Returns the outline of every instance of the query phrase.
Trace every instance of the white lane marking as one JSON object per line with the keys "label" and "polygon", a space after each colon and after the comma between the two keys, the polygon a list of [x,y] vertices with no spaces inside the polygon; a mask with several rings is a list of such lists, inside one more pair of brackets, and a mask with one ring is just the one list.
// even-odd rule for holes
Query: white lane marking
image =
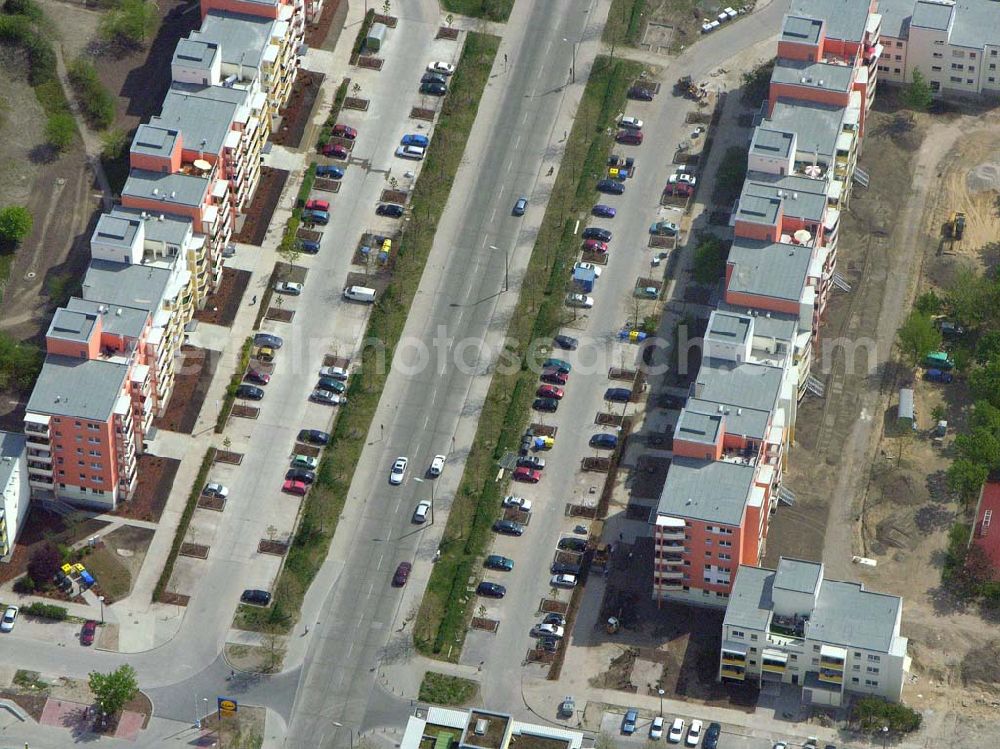
{"label": "white lane marking", "polygon": [[384,552],[380,557],[377,565],[377,569],[381,569],[382,568],[382,564],[384,560]]}
{"label": "white lane marking", "polygon": [[495,206],[491,215],[490,222],[492,223],[495,219],[498,207],[499,206]]}
{"label": "white lane marking", "polygon": [[347,653],[347,657],[350,658],[351,655],[353,650],[354,645],[354,641],[352,640],[349,645],[349,648]]}
{"label": "white lane marking", "polygon": [[521,137],[519,133],[514,142],[514,147],[517,148],[519,144],[520,138]]}
{"label": "white lane marking", "polygon": [[511,169],[513,163],[512,159],[509,163],[508,161],[507,170],[505,170],[509,173]]}
{"label": "white lane marking", "polygon": [[522,120],[522,124],[527,122],[529,112],[525,112],[523,117]]}
{"label": "white lane marking", "polygon": [[500,190],[498,194],[498,199],[502,197],[504,189],[504,186],[501,186]]}

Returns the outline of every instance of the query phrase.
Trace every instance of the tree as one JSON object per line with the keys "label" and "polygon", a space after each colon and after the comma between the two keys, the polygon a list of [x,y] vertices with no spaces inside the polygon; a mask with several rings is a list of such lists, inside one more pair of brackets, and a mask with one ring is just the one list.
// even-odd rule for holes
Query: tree
{"label": "tree", "polygon": [[909,316],[897,333],[898,342],[903,355],[910,365],[915,366],[930,352],[936,349],[940,341],[940,334],[929,316],[914,310]]}
{"label": "tree", "polygon": [[21,242],[31,231],[33,224],[33,217],[26,207],[15,205],[11,205],[0,210],[0,240],[15,245]]}
{"label": "tree", "polygon": [[911,83],[905,88],[902,94],[902,99],[905,105],[917,111],[926,111],[930,106],[932,102],[932,92],[929,84],[924,77],[919,68],[915,68],[913,72]]}
{"label": "tree", "polygon": [[981,488],[988,475],[988,470],[985,466],[973,462],[966,458],[959,458],[952,463],[947,472],[947,482],[949,489],[958,494],[964,505],[969,506],[977,498]]}
{"label": "tree", "polygon": [[95,671],[89,674],[89,687],[94,694],[98,705],[105,714],[112,715],[118,714],[129,701],[134,698],[139,689],[135,670],[127,664],[106,675]]}
{"label": "tree", "polygon": [[33,387],[41,368],[44,357],[39,349],[34,345],[22,342],[6,333],[0,332],[0,390],[12,389],[24,393],[30,391]]}
{"label": "tree", "polygon": [[262,643],[263,657],[262,670],[266,673],[273,673],[280,670],[287,650],[285,642],[285,638],[272,628],[264,636]]}
{"label": "tree", "polygon": [[389,16],[391,12],[391,0],[384,0],[382,7],[383,11],[383,15]]}
{"label": "tree", "polygon": [[996,282],[968,268],[961,268],[948,290],[946,299],[953,318],[959,323],[967,327],[979,325],[986,317],[994,315],[998,310],[998,292]]}
{"label": "tree", "polygon": [[46,141],[57,151],[63,151],[73,143],[76,135],[76,124],[72,115],[64,112],[49,115],[45,129]]}
{"label": "tree", "polygon": [[99,34],[107,41],[118,42],[128,46],[141,46],[155,34],[159,21],[157,6],[150,0],[120,0],[117,7],[107,12],[99,27]]}
{"label": "tree", "polygon": [[51,586],[62,564],[62,557],[57,547],[50,543],[46,543],[33,552],[28,562],[27,569],[29,576],[43,589]]}
{"label": "tree", "polygon": [[722,276],[725,269],[726,257],[726,249],[723,241],[714,235],[705,234],[700,236],[694,254],[692,272],[696,282],[707,285],[717,283]]}
{"label": "tree", "polygon": [[1000,359],[995,359],[990,361],[984,366],[973,370],[969,375],[970,390],[975,398],[987,401],[995,407],[1000,407]]}
{"label": "tree", "polygon": [[959,456],[977,465],[983,466],[989,471],[997,469],[1000,465],[1000,439],[987,429],[980,427],[973,429],[970,433],[956,437],[955,448]]}
{"label": "tree", "polygon": [[975,352],[975,359],[978,364],[983,365],[987,364],[990,360],[1000,358],[1000,331],[991,330],[984,333],[977,342]]}

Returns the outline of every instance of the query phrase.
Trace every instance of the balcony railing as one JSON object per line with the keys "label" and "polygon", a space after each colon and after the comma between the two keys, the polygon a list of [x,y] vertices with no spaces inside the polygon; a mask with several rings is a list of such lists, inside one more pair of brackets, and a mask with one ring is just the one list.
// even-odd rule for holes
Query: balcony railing
{"label": "balcony railing", "polygon": [[827,683],[839,684],[843,684],[843,673],[836,671],[832,671],[824,669],[821,669],[818,675],[819,681]]}
{"label": "balcony railing", "polygon": [[731,666],[723,665],[721,669],[721,675],[723,678],[740,680],[745,680],[745,674],[744,669]]}

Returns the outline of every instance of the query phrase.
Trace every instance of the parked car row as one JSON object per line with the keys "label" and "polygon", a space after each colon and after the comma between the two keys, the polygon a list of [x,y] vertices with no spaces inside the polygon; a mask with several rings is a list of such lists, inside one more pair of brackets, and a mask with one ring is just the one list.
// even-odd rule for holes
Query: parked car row
{"label": "parked car row", "polygon": [[[697,747],[700,742],[705,749],[717,749],[719,737],[721,733],[721,724],[714,722],[710,723],[705,730],[702,720],[693,719],[689,726],[683,718],[677,717],[672,722],[667,730],[667,742],[678,744],[682,743],[687,747]],[[633,708],[627,711],[623,719],[621,730],[624,735],[633,735],[637,730],[639,718],[638,711]],[[656,716],[649,722],[649,738],[654,741],[663,738],[665,725],[665,719],[661,716]]]}

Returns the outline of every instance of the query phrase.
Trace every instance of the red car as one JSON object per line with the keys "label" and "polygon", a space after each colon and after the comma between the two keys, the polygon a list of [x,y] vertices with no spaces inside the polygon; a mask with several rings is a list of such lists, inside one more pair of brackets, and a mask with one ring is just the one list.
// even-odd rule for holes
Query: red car
{"label": "red car", "polygon": [[334,158],[345,160],[348,158],[348,152],[346,148],[339,144],[329,143],[322,147],[321,152],[323,155]]}
{"label": "red car", "polygon": [[687,183],[673,183],[665,185],[664,194],[668,196],[676,195],[677,196],[688,197],[694,194],[694,186]]}
{"label": "red car", "polygon": [[536,397],[543,398],[562,399],[564,395],[563,389],[555,386],[546,384],[539,387],[536,392]]}
{"label": "red car", "polygon": [[593,239],[588,239],[583,244],[583,249],[586,251],[600,253],[608,253],[608,247],[607,243]]}
{"label": "red car", "polygon": [[618,131],[616,135],[616,140],[618,143],[625,144],[638,145],[642,143],[643,139],[643,133],[639,131],[623,129]]}
{"label": "red car", "polygon": [[308,487],[306,483],[302,481],[289,479],[284,482],[283,487],[284,492],[300,496],[304,496],[306,494]]}
{"label": "red car", "polygon": [[249,382],[265,385],[269,383],[270,378],[270,374],[250,368],[245,374],[244,379]]}
{"label": "red car", "polygon": [[304,208],[307,210],[317,210],[327,212],[330,210],[330,204],[328,200],[314,199],[310,199],[305,204]]}
{"label": "red car", "polygon": [[338,123],[334,127],[332,131],[333,136],[345,138],[353,141],[357,136],[357,130],[354,128],[347,125]]}
{"label": "red car", "polygon": [[82,627],[80,637],[80,645],[89,646],[93,644],[96,634],[97,622],[93,620],[87,620]]}
{"label": "red car", "polygon": [[568,381],[568,375],[564,374],[553,368],[543,369],[540,377],[541,381],[547,383],[555,385],[565,386]]}
{"label": "red car", "polygon": [[406,583],[412,568],[411,562],[401,562],[398,566],[393,577],[392,584],[395,587],[403,587]]}
{"label": "red car", "polygon": [[514,470],[512,477],[514,481],[529,483],[538,483],[541,478],[541,472],[538,470],[526,467],[519,467]]}

